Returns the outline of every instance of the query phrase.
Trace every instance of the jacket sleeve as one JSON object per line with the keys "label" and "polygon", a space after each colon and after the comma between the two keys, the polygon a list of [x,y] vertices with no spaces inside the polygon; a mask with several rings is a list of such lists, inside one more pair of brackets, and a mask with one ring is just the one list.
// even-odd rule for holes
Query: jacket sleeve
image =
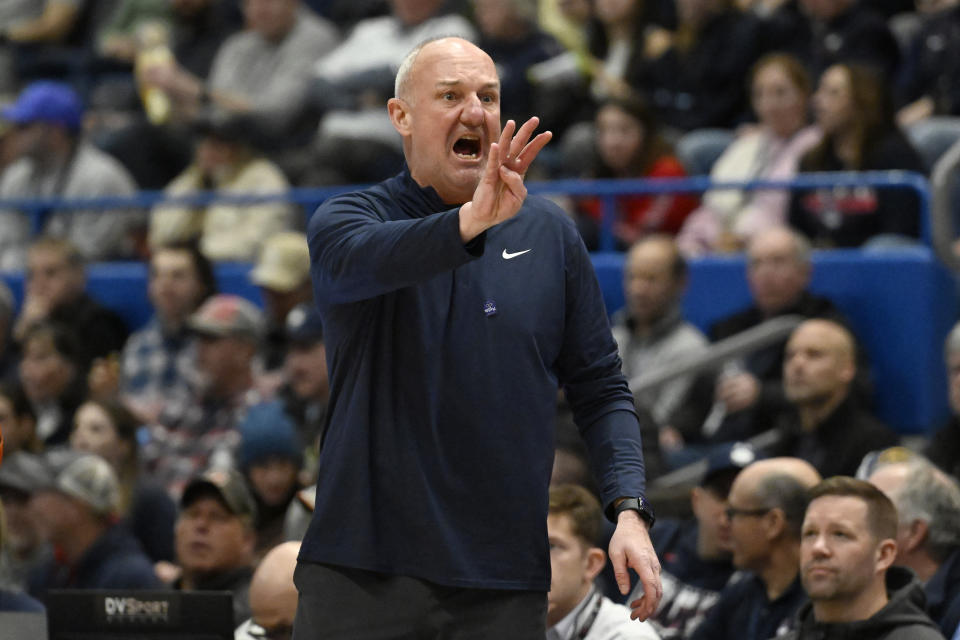
{"label": "jacket sleeve", "polygon": [[386,220],[381,210],[391,205],[360,193],[330,199],[320,207],[307,226],[311,260],[311,271],[316,299],[323,305],[349,303],[367,299],[422,282],[432,277],[455,268],[482,254],[485,235],[481,235],[465,245],[460,238],[458,208],[420,218],[400,220]]}
{"label": "jacket sleeve", "polygon": [[611,503],[618,497],[636,497],[644,495],[645,485],[644,465],[638,419],[626,380],[621,371],[621,361],[609,325],[598,281],[585,248],[571,225],[567,230],[566,287],[566,306],[564,336],[558,364],[558,372],[576,422],[588,448],[593,472],[598,481],[604,506],[609,516]]}

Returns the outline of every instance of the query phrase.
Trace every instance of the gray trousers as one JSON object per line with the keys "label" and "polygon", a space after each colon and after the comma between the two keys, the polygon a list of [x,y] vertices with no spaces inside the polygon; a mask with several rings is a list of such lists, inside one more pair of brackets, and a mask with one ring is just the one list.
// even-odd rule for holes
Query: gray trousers
{"label": "gray trousers", "polygon": [[294,580],[299,596],[292,640],[542,640],[545,634],[546,594],[542,592],[446,587],[412,577],[389,575],[341,567],[300,562],[296,568]]}

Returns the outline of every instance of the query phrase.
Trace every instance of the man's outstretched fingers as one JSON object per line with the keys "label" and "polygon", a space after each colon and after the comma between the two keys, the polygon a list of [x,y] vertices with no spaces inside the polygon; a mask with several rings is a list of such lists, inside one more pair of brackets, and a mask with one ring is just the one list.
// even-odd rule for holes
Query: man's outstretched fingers
{"label": "man's outstretched fingers", "polygon": [[501,156],[503,146],[493,141],[490,145],[488,160],[484,168],[481,180],[486,181],[495,180],[501,165],[502,167],[502,161]]}
{"label": "man's outstretched fingers", "polygon": [[522,125],[517,133],[510,142],[510,157],[514,158],[518,156],[539,124],[539,118],[535,116],[529,119]]}
{"label": "man's outstretched fingers", "polygon": [[516,125],[513,119],[507,121],[501,132],[498,144],[500,151],[500,163],[502,164],[507,162],[514,154],[512,153],[511,136],[512,138]]}
{"label": "man's outstretched fingers", "polygon": [[539,134],[523,148],[518,155],[514,167],[521,175],[524,174],[538,154],[552,138],[552,132],[548,131]]}

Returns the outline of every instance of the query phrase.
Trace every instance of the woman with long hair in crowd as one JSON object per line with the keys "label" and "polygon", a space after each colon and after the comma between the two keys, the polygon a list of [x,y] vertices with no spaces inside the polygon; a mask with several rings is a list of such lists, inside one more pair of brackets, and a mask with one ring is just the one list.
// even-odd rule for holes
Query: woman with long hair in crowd
{"label": "woman with long hair in crowd", "polygon": [[[596,116],[596,160],[587,177],[597,178],[658,178],[681,177],[686,175],[682,165],[674,155],[672,148],[660,134],[652,112],[641,100],[633,97],[608,98],[602,104]],[[678,194],[623,195],[616,199],[614,233],[618,244],[622,248],[628,247],[641,237],[653,233],[677,233],[687,215],[696,205],[696,199],[688,195]],[[602,202],[598,197],[580,199],[577,203],[578,225],[588,247],[597,248]]]}
{"label": "woman with long hair in crowd", "polygon": [[[731,143],[713,166],[710,176],[713,183],[759,180],[787,180],[795,177],[800,157],[820,140],[819,130],[809,123],[808,107],[812,81],[799,61],[790,55],[775,53],[764,57],[753,67],[750,86],[752,108],[757,118],[757,125],[748,128]],[[684,254],[692,256],[713,252],[741,251],[755,233],[785,224],[790,200],[789,192],[784,190],[763,190],[749,191],[725,189],[706,192],[702,205],[688,217],[678,237],[678,244]]]}
{"label": "woman with long hair in crowd", "polygon": [[[923,172],[922,159],[895,123],[889,89],[882,76],[869,67],[845,63],[834,65],[825,70],[813,99],[815,120],[823,135],[822,141],[804,156],[800,164],[800,172],[905,170]],[[873,187],[835,187],[803,191],[794,194],[791,205],[789,223],[812,239],[815,245],[825,247],[857,247],[882,235],[884,242],[901,244],[920,237],[919,203],[914,193],[900,189],[887,189],[881,198]]]}

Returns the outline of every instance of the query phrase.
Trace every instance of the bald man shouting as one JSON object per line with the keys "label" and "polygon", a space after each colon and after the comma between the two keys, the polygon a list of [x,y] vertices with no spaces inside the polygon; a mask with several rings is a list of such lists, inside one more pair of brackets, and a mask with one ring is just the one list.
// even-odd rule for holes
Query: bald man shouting
{"label": "bald man shouting", "polygon": [[661,596],[659,566],[647,533],[654,516],[644,497],[645,481],[638,420],[611,333],[593,267],[574,226],[560,209],[543,198],[528,197],[523,176],[551,134],[532,135],[539,120],[500,125],[500,84],[492,58],[472,44],[459,38],[441,38],[417,46],[400,65],[388,111],[403,144],[407,170],[369,189],[328,199],[313,216],[308,227],[314,290],[323,319],[330,374],[328,426],[320,459],[315,512],[303,543],[295,579],[300,595],[294,639],[430,638],[543,639],[551,562],[546,527],[558,385],[563,388],[592,458],[606,515],[617,525],[608,552],[624,596],[629,592],[628,566],[638,572],[645,594],[631,603],[633,618],[649,617]]}
{"label": "bald man shouting", "polygon": [[778,425],[783,431],[784,439],[776,448],[776,453],[795,456],[807,460],[825,477],[837,475],[854,475],[861,460],[868,452],[897,444],[898,436],[875,418],[850,392],[857,370],[854,338],[844,326],[830,320],[810,319],[796,328],[789,339],[785,350],[783,374],[784,391],[791,408],[779,418]]}

